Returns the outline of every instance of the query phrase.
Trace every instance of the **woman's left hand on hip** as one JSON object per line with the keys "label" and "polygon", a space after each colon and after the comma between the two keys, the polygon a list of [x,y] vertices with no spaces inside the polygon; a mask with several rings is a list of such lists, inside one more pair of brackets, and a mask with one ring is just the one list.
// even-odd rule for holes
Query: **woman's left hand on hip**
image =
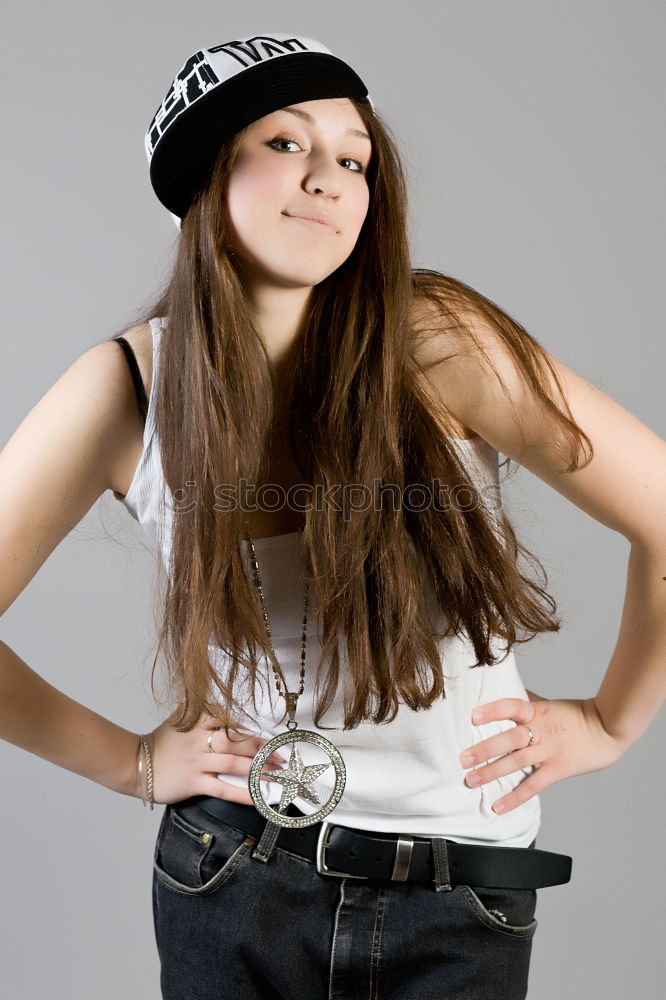
{"label": "woman's left hand on hip", "polygon": [[[494,802],[492,807],[495,812],[506,813],[519,806],[554,782],[611,766],[621,758],[626,748],[606,731],[594,699],[544,699],[530,692],[531,699],[504,698],[477,706],[472,713],[472,724],[481,725],[491,721],[504,720],[514,721],[516,725],[469,747],[459,755],[462,768],[475,768],[463,778],[467,786],[476,788],[492,780],[531,766],[533,770],[511,792]],[[471,774],[481,779],[475,784],[470,784]],[[532,731],[536,742],[529,744],[530,734],[527,727]],[[484,762],[498,757],[490,764]],[[484,717],[477,718],[481,710]]]}

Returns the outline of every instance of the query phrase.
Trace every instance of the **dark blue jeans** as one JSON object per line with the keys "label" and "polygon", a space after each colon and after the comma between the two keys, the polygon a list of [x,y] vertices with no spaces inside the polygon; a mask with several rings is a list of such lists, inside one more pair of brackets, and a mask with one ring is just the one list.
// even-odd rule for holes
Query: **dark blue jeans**
{"label": "dark blue jeans", "polygon": [[154,852],[153,908],[156,939],[161,965],[161,991],[166,1000],[427,1000],[521,1000],[526,997],[532,940],[537,927],[535,889],[494,889],[457,884],[452,891],[436,891],[434,883],[352,879],[318,874],[316,864],[281,848],[279,835],[267,862],[251,857],[256,845],[242,830],[232,827],[188,800],[165,807]]}

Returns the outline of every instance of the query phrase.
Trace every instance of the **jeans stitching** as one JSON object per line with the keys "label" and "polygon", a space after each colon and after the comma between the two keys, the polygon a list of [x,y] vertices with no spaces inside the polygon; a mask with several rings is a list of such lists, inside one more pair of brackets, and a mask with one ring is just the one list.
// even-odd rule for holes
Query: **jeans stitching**
{"label": "jeans stitching", "polygon": [[[379,996],[379,963],[381,952],[381,942],[383,925],[383,921],[388,901],[388,888],[381,888],[378,892],[371,952],[370,985],[369,1000],[378,1000]],[[378,917],[379,919],[379,929],[377,929]]]}
{"label": "jeans stitching", "polygon": [[210,887],[208,883],[201,887],[191,888],[179,883],[158,865],[157,861],[154,862],[154,868],[157,878],[170,889],[183,895],[192,896],[203,896],[215,891],[228,882],[243,860],[247,857],[254,844],[246,840],[240,845],[215,876],[209,881],[213,883]]}
{"label": "jeans stitching", "polygon": [[483,925],[496,932],[511,937],[524,938],[531,937],[538,921],[535,917],[527,927],[521,930],[510,931],[494,925],[488,922],[481,913],[477,910],[468,894],[467,889],[465,885],[460,885],[462,892],[463,899],[474,915]]}
{"label": "jeans stitching", "polygon": [[201,841],[202,834],[207,832],[206,830],[200,829],[183,817],[179,816],[180,815],[170,808],[169,815],[172,824],[177,827],[195,841]]}
{"label": "jeans stitching", "polygon": [[[170,821],[163,836],[159,845],[159,850],[156,854],[154,860],[154,865],[157,865],[157,857],[158,853],[163,856],[168,850],[168,846],[176,834],[177,829],[183,832],[181,827],[174,824],[172,814],[170,814]],[[188,873],[193,878],[197,878],[197,859],[196,857],[188,867]],[[200,842],[200,847],[204,846]]]}
{"label": "jeans stitching", "polygon": [[336,912],[329,970],[329,993],[328,1000],[334,1000],[333,987],[335,962],[337,947],[340,915],[345,903],[345,879],[342,879],[340,885],[340,897]]}

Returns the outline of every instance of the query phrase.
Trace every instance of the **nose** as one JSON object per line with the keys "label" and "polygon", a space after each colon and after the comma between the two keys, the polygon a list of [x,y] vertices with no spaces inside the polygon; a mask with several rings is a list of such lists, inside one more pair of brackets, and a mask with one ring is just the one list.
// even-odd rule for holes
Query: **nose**
{"label": "nose", "polygon": [[316,161],[312,160],[304,178],[304,188],[311,193],[322,193],[331,197],[336,197],[340,195],[342,188],[342,179],[340,175],[341,167],[327,158],[321,157]]}

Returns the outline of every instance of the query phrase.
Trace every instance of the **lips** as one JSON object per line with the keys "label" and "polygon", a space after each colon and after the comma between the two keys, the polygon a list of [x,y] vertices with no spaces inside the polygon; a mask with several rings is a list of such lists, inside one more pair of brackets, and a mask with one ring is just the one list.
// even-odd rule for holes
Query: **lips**
{"label": "lips", "polygon": [[328,230],[335,231],[335,227],[333,223],[319,217],[317,217],[306,215],[283,213],[287,217],[313,226],[317,226],[323,230]]}

